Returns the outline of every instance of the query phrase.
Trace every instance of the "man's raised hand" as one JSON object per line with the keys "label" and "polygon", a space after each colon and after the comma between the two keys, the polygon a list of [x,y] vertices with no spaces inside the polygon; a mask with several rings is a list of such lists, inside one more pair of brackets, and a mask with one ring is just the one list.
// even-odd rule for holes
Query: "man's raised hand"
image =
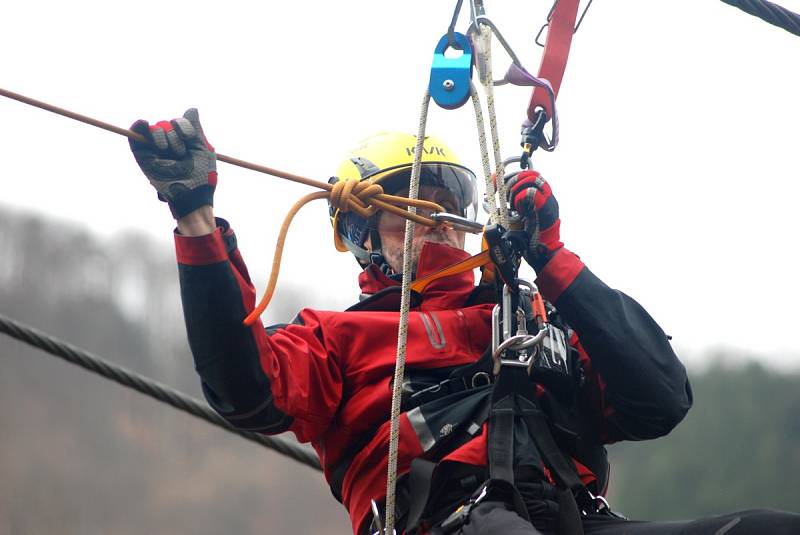
{"label": "man's raised hand", "polygon": [[197,109],[191,108],[184,113],[182,117],[168,121],[160,121],[153,126],[144,120],[138,120],[132,125],[131,130],[143,136],[148,142],[130,141],[131,150],[140,167],[158,193],[158,198],[168,203],[174,217],[179,219],[205,205],[213,206],[213,196],[217,181],[216,162],[216,153],[206,139],[201,126]]}

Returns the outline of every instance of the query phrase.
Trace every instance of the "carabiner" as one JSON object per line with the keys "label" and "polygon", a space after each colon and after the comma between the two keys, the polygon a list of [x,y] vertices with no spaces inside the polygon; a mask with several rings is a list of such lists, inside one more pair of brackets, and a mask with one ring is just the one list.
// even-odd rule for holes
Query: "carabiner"
{"label": "carabiner", "polygon": [[441,212],[432,214],[428,217],[438,223],[442,223],[456,231],[463,231],[475,234],[483,232],[484,228],[483,224],[458,215],[445,212]]}

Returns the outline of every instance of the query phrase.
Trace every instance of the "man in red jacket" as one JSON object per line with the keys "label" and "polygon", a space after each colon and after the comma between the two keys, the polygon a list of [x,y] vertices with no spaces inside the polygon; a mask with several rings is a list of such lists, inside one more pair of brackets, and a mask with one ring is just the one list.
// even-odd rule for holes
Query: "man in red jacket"
{"label": "man in red jacket", "polygon": [[[612,513],[602,499],[609,478],[604,444],[620,440],[642,440],[665,435],[681,420],[692,403],[688,380],[663,331],[637,302],[601,282],[560,240],[558,206],[548,184],[534,171],[519,172],[511,185],[510,206],[529,222],[524,258],[537,272],[537,285],[549,304],[547,335],[533,371],[511,398],[501,396],[504,374],[495,377],[486,352],[492,341],[492,315],[496,295],[492,286],[475,285],[471,271],[440,277],[412,296],[399,442],[398,532],[485,534],[665,533],[800,533],[800,517],[788,513],[750,511],[689,522],[668,523],[628,521]],[[175,239],[185,316],[191,349],[208,403],[237,428],[264,433],[294,432],[299,441],[313,444],[335,497],[349,509],[354,534],[373,532],[371,501],[381,504],[385,493],[391,387],[396,348],[404,220],[381,212],[369,218],[331,209],[338,248],[351,251],[364,269],[359,278],[363,300],[343,312],[303,309],[290,324],[266,327],[241,323],[255,303],[255,292],[228,222],[214,218],[212,206],[217,177],[214,151],[205,138],[195,109],[180,118],[152,126],[140,120],[131,128],[149,139],[149,143],[130,142],[136,160],[177,220]],[[387,193],[405,194],[413,156],[414,136],[382,134],[364,141],[338,169],[336,180],[368,180],[382,185]],[[474,177],[438,139],[425,138],[420,195],[461,217],[472,217],[478,201]],[[414,276],[419,279],[465,259],[463,233],[446,226],[432,228],[417,226],[412,250]],[[508,398],[518,405],[513,411],[502,413]]]}

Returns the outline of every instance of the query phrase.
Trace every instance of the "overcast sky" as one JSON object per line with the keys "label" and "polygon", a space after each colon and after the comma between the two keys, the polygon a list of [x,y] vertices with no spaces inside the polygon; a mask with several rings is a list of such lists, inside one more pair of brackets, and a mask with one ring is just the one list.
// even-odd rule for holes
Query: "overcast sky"
{"label": "overcast sky", "polygon": [[[800,298],[798,187],[800,39],[715,0],[597,0],[575,39],[559,102],[561,144],[553,154],[537,153],[535,164],[552,185],[561,207],[563,241],[609,284],[634,296],[654,315],[689,361],[708,348],[723,346],[756,353],[785,368],[800,363],[797,302]],[[447,27],[455,1],[227,2],[150,1],[126,2],[28,0],[6,4],[0,23],[0,86],[125,127],[141,116],[152,121],[179,116],[188,107],[198,107],[207,135],[219,152],[325,181],[357,140],[376,131],[414,131],[435,45]],[[170,247],[172,220],[139,171],[122,137],[0,98],[3,203],[78,222],[111,240],[121,230],[133,228],[152,235]],[[220,163],[216,213],[231,220],[262,292],[279,224],[291,204],[309,188]],[[334,251],[324,202],[318,201],[299,215],[289,236],[279,288],[308,290],[308,307],[343,307],[357,299],[356,264],[348,255]],[[549,1],[486,1],[488,15],[502,31],[530,71],[536,72],[541,51],[532,41],[549,9]],[[454,112],[432,107],[428,132],[445,137],[470,167],[481,172],[474,117],[467,106]],[[528,89],[497,88],[498,118],[504,155],[518,155],[519,126],[527,105]],[[495,71],[504,71],[508,61],[495,50]],[[800,0],[780,0],[783,6],[800,12]]]}

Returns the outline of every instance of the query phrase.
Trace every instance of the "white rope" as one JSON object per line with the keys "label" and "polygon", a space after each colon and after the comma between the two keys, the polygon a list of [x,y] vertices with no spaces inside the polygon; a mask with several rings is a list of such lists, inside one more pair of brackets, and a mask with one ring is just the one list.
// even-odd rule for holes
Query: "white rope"
{"label": "white rope", "polygon": [[491,168],[485,134],[485,126],[483,118],[483,113],[481,108],[479,95],[475,86],[471,83],[471,97],[474,108],[478,133],[478,138],[486,189],[487,210],[491,223],[495,224],[498,223],[498,212],[496,194],[494,182],[492,178]]}
{"label": "white rope", "polygon": [[483,57],[481,61],[480,78],[486,94],[489,123],[493,146],[493,151],[497,184],[499,215],[499,223],[508,229],[508,209],[506,200],[507,194],[507,189],[503,180],[505,172],[503,160],[501,154],[495,108],[493,86],[494,88],[491,57],[491,45],[492,31],[490,27],[479,23],[479,33],[477,38],[481,43],[478,48]]}
{"label": "white rope", "polygon": [[[385,535],[394,535],[398,449],[399,443],[399,421],[402,389],[406,356],[413,254],[412,249],[415,224],[412,220],[406,220],[404,241],[400,315],[399,321],[397,351],[392,391],[392,398],[390,418],[389,451],[387,467],[387,484],[385,504]],[[490,53],[485,54],[486,71],[481,78],[487,94],[487,107],[493,144],[496,173],[500,187],[499,209],[495,182],[492,178],[491,166],[486,139],[486,130],[479,95],[474,85],[470,83],[470,93],[474,108],[486,188],[486,196],[491,223],[499,223],[507,227],[508,219],[505,184],[503,183],[504,167],[500,151],[495,112]],[[426,88],[422,104],[409,186],[408,199],[417,199],[422,156],[430,97],[430,92]],[[482,24],[480,37],[486,39],[487,51],[490,46],[491,30]],[[416,213],[415,207],[409,207],[410,211]]]}
{"label": "white rope", "polygon": [[[397,460],[399,440],[399,421],[402,387],[404,375],[410,301],[410,291],[412,279],[412,248],[415,223],[407,218],[405,229],[400,314],[396,362],[393,382],[387,480],[387,488],[385,504],[386,517],[385,526],[385,534],[393,534],[395,521],[395,497],[397,477]],[[430,96],[426,88],[421,109],[408,195],[408,199],[417,199],[422,155]],[[416,213],[416,207],[408,207],[409,211]]]}

